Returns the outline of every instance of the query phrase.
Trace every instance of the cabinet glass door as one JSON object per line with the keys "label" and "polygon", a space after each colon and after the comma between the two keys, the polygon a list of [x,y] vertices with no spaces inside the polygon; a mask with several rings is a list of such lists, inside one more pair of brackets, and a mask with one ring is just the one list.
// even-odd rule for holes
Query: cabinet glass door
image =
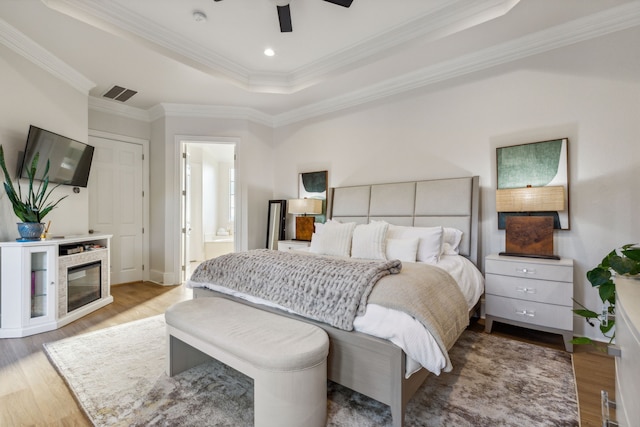
{"label": "cabinet glass door", "polygon": [[42,317],[47,315],[48,297],[48,279],[47,281],[48,271],[47,252],[31,252],[31,270],[30,293],[31,310],[30,318],[34,319],[35,318]]}

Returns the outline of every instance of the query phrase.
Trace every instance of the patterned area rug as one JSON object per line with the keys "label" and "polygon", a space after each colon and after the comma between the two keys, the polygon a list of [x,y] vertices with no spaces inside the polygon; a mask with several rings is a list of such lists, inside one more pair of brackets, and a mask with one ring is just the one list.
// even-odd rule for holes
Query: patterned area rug
{"label": "patterned area rug", "polygon": [[[161,315],[45,344],[47,354],[93,423],[98,426],[174,426],[253,426],[253,384],[251,379],[234,370],[214,361],[198,366],[171,378],[165,375],[165,320]],[[437,377],[431,375],[407,405],[405,424],[411,426],[578,426],[578,412],[570,354],[478,332],[465,331],[450,353],[455,370]],[[388,407],[336,384],[329,383],[327,426],[354,427],[391,425],[391,415]]]}

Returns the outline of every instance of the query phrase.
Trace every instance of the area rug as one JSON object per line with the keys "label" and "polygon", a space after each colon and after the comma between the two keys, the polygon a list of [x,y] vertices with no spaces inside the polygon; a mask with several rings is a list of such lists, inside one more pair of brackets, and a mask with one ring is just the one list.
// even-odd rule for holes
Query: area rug
{"label": "area rug", "polygon": [[[96,426],[253,426],[253,383],[250,378],[215,361],[209,362],[170,378],[165,375],[166,340],[164,319],[161,315],[45,344],[45,350],[50,360],[64,379],[87,415]],[[430,377],[409,402],[405,418],[405,426],[578,426],[578,412],[571,360],[567,353],[482,333],[466,330],[450,352],[454,368],[452,372]],[[328,426],[353,427],[392,425],[389,407],[329,381],[328,392]]]}

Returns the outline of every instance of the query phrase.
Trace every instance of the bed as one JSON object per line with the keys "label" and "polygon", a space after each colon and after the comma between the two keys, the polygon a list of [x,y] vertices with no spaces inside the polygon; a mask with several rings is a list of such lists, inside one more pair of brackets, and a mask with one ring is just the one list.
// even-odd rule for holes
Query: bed
{"label": "bed", "polygon": [[[464,293],[465,314],[467,318],[477,310],[483,289],[482,277],[475,267],[478,257],[479,178],[469,177],[384,184],[378,184],[332,188],[329,193],[328,208],[330,220],[345,224],[388,224],[387,230],[425,230],[439,227],[443,230],[459,230],[457,248],[444,248],[446,253],[436,263],[447,263],[456,260],[452,265],[470,265],[477,282],[472,291]],[[291,312],[283,311],[282,307],[226,289],[222,289],[215,284],[191,280],[186,284],[193,288],[194,298],[213,296],[233,299],[256,307],[315,324],[327,331],[331,343],[328,361],[328,379],[390,406],[393,426],[398,427],[403,426],[405,408],[409,400],[431,372],[439,373],[438,368],[427,370],[406,353],[403,348],[387,339],[363,332],[362,325],[352,332],[322,322],[308,319]],[[321,233],[318,229],[310,248],[319,245]],[[409,270],[410,263],[405,263],[403,267]],[[367,311],[376,305],[368,304]]]}

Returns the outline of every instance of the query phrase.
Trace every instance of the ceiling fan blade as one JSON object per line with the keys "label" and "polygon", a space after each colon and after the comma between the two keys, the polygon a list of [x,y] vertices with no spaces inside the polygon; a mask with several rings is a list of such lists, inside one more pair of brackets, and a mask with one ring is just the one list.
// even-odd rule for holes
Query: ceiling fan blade
{"label": "ceiling fan blade", "polygon": [[281,32],[292,32],[292,24],[291,19],[290,8],[289,4],[284,6],[277,6],[278,15],[279,19],[280,29]]}
{"label": "ceiling fan blade", "polygon": [[337,5],[342,6],[347,8],[351,6],[353,0],[324,0],[326,1]]}

